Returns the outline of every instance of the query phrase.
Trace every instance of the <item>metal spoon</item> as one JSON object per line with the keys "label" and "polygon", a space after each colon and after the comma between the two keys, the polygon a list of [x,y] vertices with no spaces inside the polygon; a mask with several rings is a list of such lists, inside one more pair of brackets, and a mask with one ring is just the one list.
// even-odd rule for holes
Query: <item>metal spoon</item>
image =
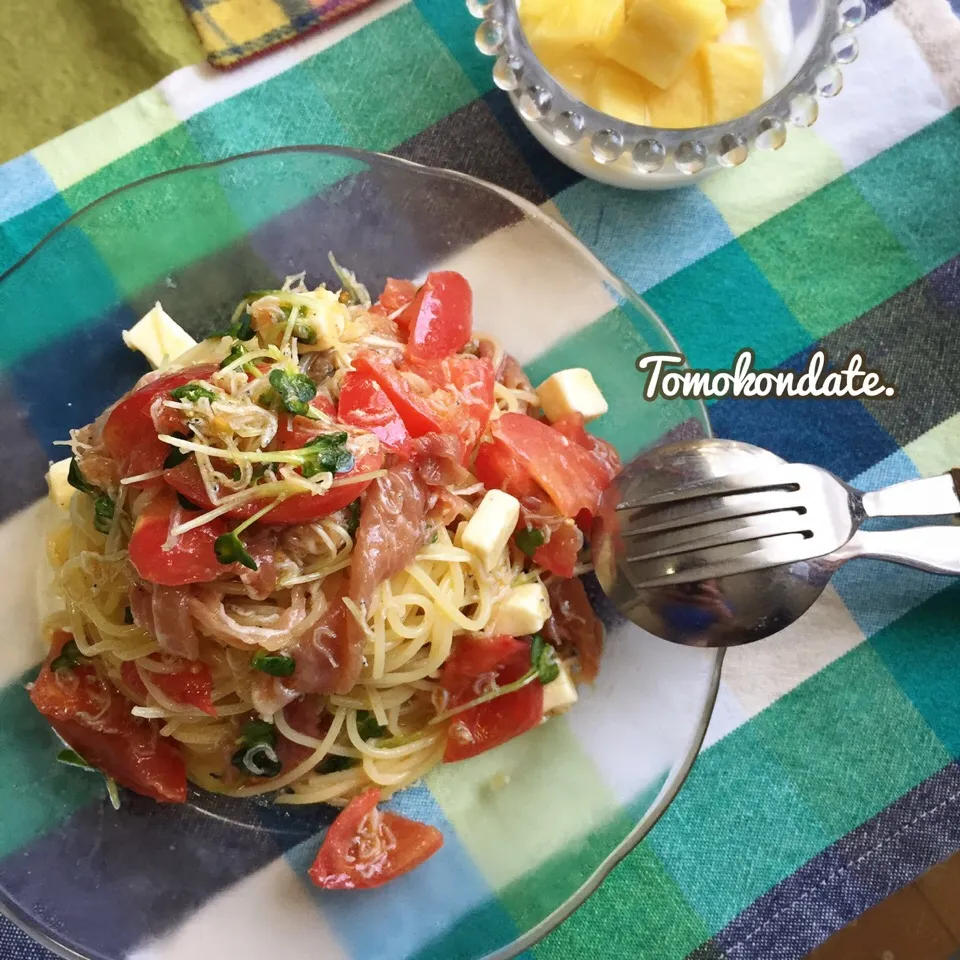
{"label": "metal spoon", "polygon": [[[618,502],[653,499],[730,475],[742,475],[786,462],[772,453],[748,444],[724,440],[702,439],[653,449],[628,464],[606,496],[593,531],[594,564],[600,584],[623,614],[653,635],[681,644],[696,646],[732,646],[759,640],[790,626],[816,601],[837,569],[850,559],[867,556],[886,559],[936,572],[960,575],[960,527],[930,527],[884,532],[858,531],[861,516],[851,523],[849,541],[830,554],[785,565],[689,582],[642,587],[630,576],[619,537],[620,516],[613,509]],[[929,513],[919,505],[916,514]]]}

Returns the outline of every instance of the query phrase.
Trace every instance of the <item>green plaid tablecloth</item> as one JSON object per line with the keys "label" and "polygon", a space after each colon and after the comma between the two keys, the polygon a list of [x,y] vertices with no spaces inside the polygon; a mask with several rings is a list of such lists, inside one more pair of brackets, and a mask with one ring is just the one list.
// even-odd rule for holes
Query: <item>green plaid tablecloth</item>
{"label": "green plaid tablecloth", "polygon": [[[817,463],[865,489],[960,466],[960,25],[945,0],[871,0],[869,20],[858,32],[862,58],[845,70],[845,89],[810,131],[790,130],[786,147],[687,190],[653,194],[619,192],[582,178],[555,162],[528,135],[473,46],[475,24],[459,0],[382,0],[351,19],[226,75],[199,64],[183,66],[137,96],[0,166],[0,273],[57,224],[103,193],[154,172],[279,144],[344,143],[465,171],[506,187],[555,213],[660,313],[696,367],[727,367],[739,347],[754,347],[758,366],[799,367],[817,346],[840,358],[858,349],[900,389],[898,399],[824,401],[722,400],[710,411],[717,434],[765,446],[790,459]],[[729,652],[707,745],[683,791],[644,843],[623,861],[583,908],[531,952],[540,960],[601,956],[626,960],[799,957],[875,903],[960,847],[960,587],[945,579],[871,562],[845,567],[805,620],[779,638]],[[49,955],[0,920],[0,956],[17,960]],[[198,51],[163,19],[165,63],[190,63]],[[95,86],[103,80],[95,71],[82,81]]]}

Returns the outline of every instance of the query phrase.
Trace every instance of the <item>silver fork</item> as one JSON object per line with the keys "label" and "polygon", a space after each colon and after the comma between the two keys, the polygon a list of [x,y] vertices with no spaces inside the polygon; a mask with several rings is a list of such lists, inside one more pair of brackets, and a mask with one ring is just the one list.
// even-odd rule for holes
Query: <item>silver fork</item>
{"label": "silver fork", "polygon": [[956,530],[941,549],[935,527],[892,533],[857,532],[867,517],[931,516],[960,514],[960,469],[934,478],[903,482],[878,491],[862,493],[825,470],[808,464],[761,464],[749,472],[717,476],[646,496],[628,498],[616,503],[617,524],[628,576],[634,587],[643,588],[705,580],[823,557],[843,550],[841,559],[894,553],[889,558],[938,572],[960,573],[960,550],[956,554]]}

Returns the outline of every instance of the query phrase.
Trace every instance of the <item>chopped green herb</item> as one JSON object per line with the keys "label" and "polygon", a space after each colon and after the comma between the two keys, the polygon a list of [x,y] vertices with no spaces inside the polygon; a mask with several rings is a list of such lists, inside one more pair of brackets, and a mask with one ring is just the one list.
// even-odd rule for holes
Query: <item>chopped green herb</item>
{"label": "chopped green herb", "polygon": [[240,466],[234,465],[232,472],[232,479],[235,481],[239,481],[242,476],[242,472]]}
{"label": "chopped green herb", "polygon": [[537,679],[543,684],[547,684],[557,679],[560,669],[555,659],[554,650],[538,633],[532,637],[530,653],[530,669],[516,680],[488,691],[468,702],[437,714],[429,723],[434,724],[442,722],[465,711],[505,695],[516,692]]}
{"label": "chopped green herb", "polygon": [[361,509],[361,502],[359,497],[345,508],[345,517],[344,526],[350,536],[354,536],[359,526]]}
{"label": "chopped green herb", "polygon": [[72,749],[68,748],[59,751],[56,758],[60,763],[90,772],[99,773],[104,776],[108,796],[114,810],[120,810],[120,799],[117,784],[113,779],[88,762]]}
{"label": "chopped green herb", "polygon": [[532,557],[538,547],[542,546],[545,542],[545,538],[543,532],[535,528],[530,527],[517,531],[514,538],[517,546],[526,556]]}
{"label": "chopped green herb", "polygon": [[320,435],[301,448],[303,476],[308,478],[322,472],[343,473],[352,469],[355,463],[354,457],[345,447],[348,436],[345,432]]}
{"label": "chopped green herb", "polygon": [[65,643],[61,649],[60,654],[50,663],[50,669],[54,672],[65,669],[70,670],[87,662],[88,658],[81,653],[77,645],[75,640],[71,639]]}
{"label": "chopped green herb", "polygon": [[[242,341],[249,341],[254,335],[251,318],[242,304],[252,302],[249,294],[238,308],[239,314],[235,313],[236,321],[227,329],[211,333],[206,339],[217,339],[229,336]],[[256,295],[253,299],[260,299]]]}
{"label": "chopped green herb", "polygon": [[354,758],[335,755],[329,755],[317,766],[316,771],[322,774],[326,774],[338,772],[351,768],[359,762]]}
{"label": "chopped green herb", "polygon": [[130,625],[134,623],[134,619],[131,607],[127,606],[124,611],[124,623]]}
{"label": "chopped green herb", "polygon": [[249,747],[260,743],[264,743],[274,746],[276,741],[276,729],[272,723],[258,719],[251,719],[244,724],[240,731],[240,736],[236,741],[238,745]]}
{"label": "chopped green herb", "polygon": [[256,718],[245,723],[240,732],[240,736],[237,741],[239,748],[233,755],[231,759],[232,764],[242,771],[257,777],[273,777],[280,773],[282,765],[274,749],[276,741],[276,730],[271,723]]}
{"label": "chopped green herb", "polygon": [[340,265],[331,251],[328,256],[330,262],[342,285],[340,297],[341,302],[349,305],[370,304],[371,300],[370,295],[365,286],[357,281],[355,274]]}
{"label": "chopped green herb", "polygon": [[293,336],[300,342],[310,345],[316,344],[317,340],[317,332],[314,326],[304,320],[298,320],[294,323],[293,332]]}
{"label": "chopped green herb", "polygon": [[275,677],[290,677],[294,672],[297,663],[293,657],[280,654],[271,654],[260,649],[252,658],[251,666],[256,669]]}
{"label": "chopped green herb", "polygon": [[258,564],[246,550],[243,542],[235,530],[217,537],[214,543],[214,549],[216,557],[221,564],[239,563],[255,572],[258,568]]}
{"label": "chopped green herb", "polygon": [[306,375],[301,373],[291,374],[276,366],[269,374],[269,382],[274,389],[281,404],[288,412],[308,417],[310,410],[309,402],[317,395],[317,387],[313,380]]}
{"label": "chopped green herb", "polygon": [[434,532],[429,542],[433,544],[437,542],[439,538],[439,531],[434,531]]}
{"label": "chopped green herb", "polygon": [[[171,447],[170,451],[164,461],[163,466],[165,470],[174,468],[178,466],[186,460],[190,456],[190,452],[176,447]],[[191,439],[188,434],[180,433],[176,433],[172,435],[178,439],[185,440]]]}
{"label": "chopped green herb", "polygon": [[234,753],[232,757],[232,764],[242,771],[259,778],[271,778],[277,776],[282,770],[282,764],[273,747],[265,743],[259,743],[247,748],[242,748]]}
{"label": "chopped green herb", "polygon": [[175,400],[182,401],[195,402],[203,398],[210,400],[216,399],[216,393],[200,382],[195,381],[183,385],[172,390],[171,395]]}
{"label": "chopped green herb", "polygon": [[556,661],[553,647],[546,643],[538,633],[532,638],[531,649],[531,669],[535,671],[542,684],[546,685],[559,677],[559,666]]}
{"label": "chopped green herb", "polygon": [[367,740],[373,739],[381,736],[387,729],[379,724],[373,714],[368,711],[358,711],[357,716],[357,729],[359,734],[362,739]]}
{"label": "chopped green herb", "polygon": [[183,509],[193,512],[202,512],[203,508],[191,501],[181,493],[178,492],[176,496],[179,504]]}
{"label": "chopped green herb", "polygon": [[71,460],[68,472],[68,483],[77,490],[92,496],[96,496],[100,493],[99,488],[89,483],[83,475],[78,463],[75,457],[71,457]]}
{"label": "chopped green herb", "polygon": [[219,365],[221,369],[222,369],[240,359],[246,352],[246,351],[243,345],[240,341],[236,341],[228,355]]}
{"label": "chopped green herb", "polygon": [[68,765],[96,772],[96,768],[85,760],[75,751],[71,749],[64,749],[59,751],[56,758],[58,762]]}
{"label": "chopped green herb", "polygon": [[94,526],[100,532],[106,534],[110,532],[115,513],[115,505],[113,500],[105,494],[101,494],[94,502]]}
{"label": "chopped green herb", "polygon": [[230,330],[230,334],[240,341],[249,341],[254,335],[251,315],[244,311]]}

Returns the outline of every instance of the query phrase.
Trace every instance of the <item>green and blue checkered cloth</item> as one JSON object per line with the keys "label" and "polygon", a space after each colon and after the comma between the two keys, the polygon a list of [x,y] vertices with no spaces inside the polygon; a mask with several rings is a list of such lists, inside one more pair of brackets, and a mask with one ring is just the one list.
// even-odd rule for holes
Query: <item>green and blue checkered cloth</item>
{"label": "green and blue checkered cloth", "polygon": [[[528,135],[472,45],[475,22],[456,0],[383,0],[352,19],[334,44],[323,32],[227,75],[189,66],[100,117],[0,167],[0,271],[11,265],[56,225],[104,193],[160,170],[281,144],[343,143],[464,171],[500,184],[557,215],[660,313],[696,367],[725,367],[744,345],[756,350],[758,366],[800,367],[816,347],[842,358],[857,349],[899,389],[898,399],[830,401],[721,400],[710,408],[716,434],[764,446],[791,460],[818,463],[863,489],[937,473],[960,464],[960,28],[945,0],[874,0],[860,33],[861,59],[845,71],[845,89],[811,130],[791,130],[786,147],[685,191],[630,195],[585,180],[553,160]],[[802,956],[860,913],[960,847],[960,587],[947,580],[865,560],[841,570],[816,608],[786,635],[728,653],[707,745],[684,789],[646,840],[621,863],[584,907],[529,953],[538,960],[565,960],[601,954],[609,960],[769,960]],[[170,905],[171,947],[138,954],[128,932],[117,929],[116,954],[163,958],[199,951],[198,915],[220,923],[257,903],[257,890],[279,882],[291,868],[282,860],[266,863],[188,920],[198,905]],[[371,958],[368,932],[346,919],[336,925],[329,956]],[[33,960],[50,954],[0,920],[0,955],[13,960]],[[455,932],[447,940],[403,944],[401,957],[450,957],[458,951]],[[0,495],[6,522],[37,493],[27,481]],[[0,852],[30,862],[13,824],[0,819]],[[23,326],[7,358],[43,348],[43,333]],[[0,372],[0,396],[16,398],[24,378],[8,368]],[[10,423],[41,461],[49,454],[22,424]],[[482,895],[496,905],[500,892],[492,882]]]}

